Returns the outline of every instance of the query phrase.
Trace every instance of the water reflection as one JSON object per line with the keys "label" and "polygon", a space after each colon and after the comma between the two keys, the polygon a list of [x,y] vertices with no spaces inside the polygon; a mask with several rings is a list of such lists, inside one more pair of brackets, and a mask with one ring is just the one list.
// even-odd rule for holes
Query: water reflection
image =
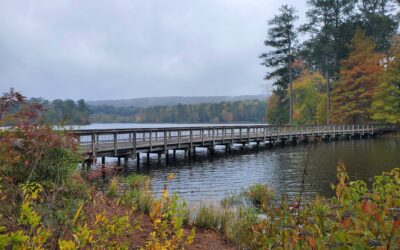
{"label": "water reflection", "polygon": [[[160,166],[140,167],[139,172],[150,175],[152,180],[154,190],[162,190],[167,177],[170,173],[174,173],[176,177],[170,185],[170,189],[189,201],[194,203],[204,200],[220,201],[229,192],[238,192],[254,183],[265,183],[272,187],[276,192],[294,195],[299,193],[305,159],[309,149],[309,163],[307,167],[306,186],[306,195],[310,196],[319,193],[325,195],[333,195],[329,184],[335,181],[337,162],[341,161],[345,163],[351,178],[366,180],[377,174],[400,166],[400,138],[378,138],[375,139],[333,141],[329,143],[321,143],[317,145],[310,145],[278,147],[273,149],[261,149],[257,151],[248,149],[244,151],[238,149],[234,150],[232,155],[225,156],[222,149],[218,151],[218,156],[211,159],[205,157],[200,153],[196,161],[188,161],[180,160],[179,163],[168,166]],[[183,156],[178,154],[178,158]]]}

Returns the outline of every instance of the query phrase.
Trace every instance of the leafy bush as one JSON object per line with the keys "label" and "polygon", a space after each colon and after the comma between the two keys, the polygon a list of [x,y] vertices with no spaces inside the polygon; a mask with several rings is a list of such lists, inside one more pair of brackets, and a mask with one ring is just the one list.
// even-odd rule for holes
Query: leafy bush
{"label": "leafy bush", "polygon": [[256,207],[261,208],[261,207],[269,204],[274,198],[274,194],[272,190],[267,186],[262,184],[255,184],[251,186],[250,186],[246,192],[245,193],[246,196],[250,202],[252,204]]}
{"label": "leafy bush", "polygon": [[119,183],[119,178],[115,176],[110,180],[108,187],[108,189],[107,194],[111,197],[116,197],[118,195]]}
{"label": "leafy bush", "polygon": [[[186,216],[187,206],[185,202],[179,202],[178,197],[174,195],[170,197],[168,193],[167,185],[163,190],[162,198],[155,201],[150,217],[152,221],[154,230],[150,234],[150,239],[146,242],[145,249],[184,249],[193,242],[195,235],[195,229],[193,228],[189,234],[190,235],[185,236],[185,232],[183,227]],[[172,180],[175,176],[170,175],[167,180]]]}
{"label": "leafy bush", "polygon": [[258,218],[250,224],[245,221],[238,225],[244,232],[251,232],[251,234],[246,234],[244,238],[240,238],[241,232],[234,233],[228,238],[236,238],[238,246],[256,249],[368,249],[374,248],[383,249],[398,249],[400,245],[400,235],[399,231],[400,223],[400,169],[395,169],[390,172],[375,177],[371,187],[363,181],[350,181],[342,163],[338,165],[338,183],[332,186],[336,193],[336,197],[330,199],[316,198],[305,203],[300,209],[296,202],[290,202],[284,195],[279,202],[271,202],[268,198],[264,204],[254,203],[257,207],[261,207],[264,215]]}
{"label": "leafy bush", "polygon": [[[67,179],[76,167],[78,162],[77,145],[73,137],[64,131],[56,131],[50,126],[41,124],[41,120],[42,106],[35,104],[26,104],[24,97],[21,96],[14,100],[16,94],[12,92],[3,95],[0,99],[0,106],[6,106],[2,110],[0,124],[11,124],[11,126],[1,132],[0,139],[0,175],[5,176],[16,185],[30,181],[54,183],[60,184]],[[5,112],[13,107],[6,105],[10,103],[17,103],[25,108],[20,108],[17,113],[7,113]]]}

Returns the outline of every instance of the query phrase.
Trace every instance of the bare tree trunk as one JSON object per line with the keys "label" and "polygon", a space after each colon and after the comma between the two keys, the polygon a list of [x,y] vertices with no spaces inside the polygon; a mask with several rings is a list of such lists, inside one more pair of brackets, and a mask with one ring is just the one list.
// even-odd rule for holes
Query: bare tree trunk
{"label": "bare tree trunk", "polygon": [[291,56],[291,47],[289,44],[289,56],[288,67],[289,79],[290,95],[289,106],[290,104],[289,117],[289,125],[292,125],[293,119],[293,84],[292,73]]}
{"label": "bare tree trunk", "polygon": [[330,123],[330,119],[329,121],[330,115],[330,80],[329,71],[328,62],[328,58],[326,55],[326,65],[327,69],[326,74],[326,108],[326,124],[329,125]]}

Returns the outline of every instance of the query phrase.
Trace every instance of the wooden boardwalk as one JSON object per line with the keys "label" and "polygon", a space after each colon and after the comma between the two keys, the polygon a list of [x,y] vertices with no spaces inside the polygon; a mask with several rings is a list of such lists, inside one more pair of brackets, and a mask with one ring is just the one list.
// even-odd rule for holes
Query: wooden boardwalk
{"label": "wooden boardwalk", "polygon": [[212,154],[216,145],[224,145],[227,151],[230,152],[230,148],[235,144],[240,144],[244,145],[252,143],[256,143],[257,147],[261,142],[272,145],[279,143],[306,141],[318,139],[344,138],[373,136],[391,132],[398,129],[395,125],[335,125],[313,126],[281,126],[259,125],[218,125],[218,126],[184,127],[150,128],[118,129],[80,130],[75,130],[71,131],[79,142],[81,152],[88,161],[95,162],[99,156],[104,161],[104,157],[118,157],[118,159],[124,158],[127,163],[127,158],[135,158],[140,159],[140,153],[147,153],[147,157],[151,153],[157,153],[161,160],[161,154],[168,156],[171,149],[175,155],[176,150],[183,150],[187,153],[189,157],[196,152],[196,148],[201,147],[207,148],[209,153]]}

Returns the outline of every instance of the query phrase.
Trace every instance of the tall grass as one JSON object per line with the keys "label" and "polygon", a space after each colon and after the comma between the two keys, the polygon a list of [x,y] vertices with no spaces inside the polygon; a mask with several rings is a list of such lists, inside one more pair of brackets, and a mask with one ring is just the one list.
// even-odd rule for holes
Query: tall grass
{"label": "tall grass", "polygon": [[135,207],[139,211],[148,214],[150,213],[154,203],[155,199],[154,194],[151,189],[150,178],[147,176],[133,174],[126,177],[121,181],[125,184],[126,191],[125,189],[121,198],[124,203],[129,204]]}

